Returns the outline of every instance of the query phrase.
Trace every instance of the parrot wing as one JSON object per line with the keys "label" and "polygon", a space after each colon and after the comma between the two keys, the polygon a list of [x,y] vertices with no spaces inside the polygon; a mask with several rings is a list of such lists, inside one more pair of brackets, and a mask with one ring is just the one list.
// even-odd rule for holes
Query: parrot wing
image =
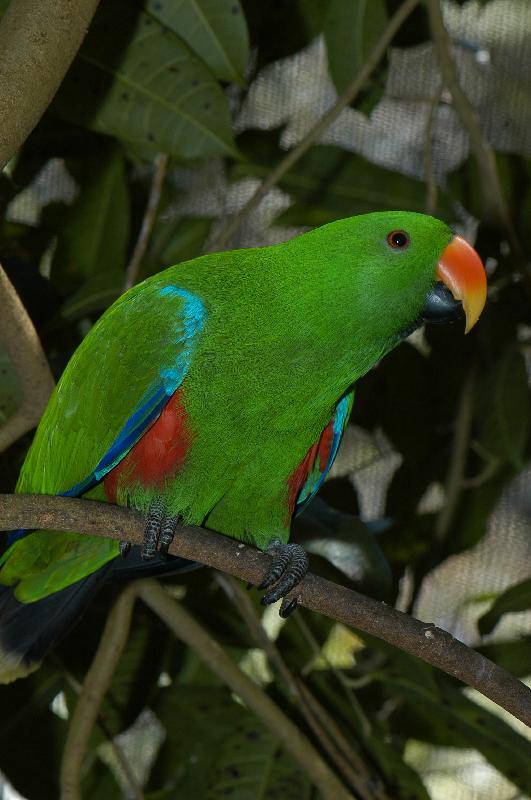
{"label": "parrot wing", "polygon": [[204,304],[197,296],[176,286],[164,283],[159,279],[139,285],[119,299],[95,325],[69,363],[49,403],[21,472],[16,491],[79,496],[93,487],[124,457],[152,423],[158,418],[169,399],[182,383],[189,369],[196,340],[204,326],[206,315]]}
{"label": "parrot wing", "polygon": [[296,498],[295,507],[295,514],[300,514],[311,501],[325,480],[334,462],[346,427],[351,413],[354,399],[354,389],[341,399],[337,405],[332,419],[323,432],[319,440],[309,451],[310,461],[308,474]]}

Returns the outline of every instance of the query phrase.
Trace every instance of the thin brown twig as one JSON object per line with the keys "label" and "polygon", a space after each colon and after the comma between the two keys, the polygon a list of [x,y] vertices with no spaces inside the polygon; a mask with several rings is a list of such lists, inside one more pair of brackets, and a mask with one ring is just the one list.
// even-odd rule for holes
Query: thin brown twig
{"label": "thin brown twig", "polygon": [[[123,772],[124,776],[129,788],[129,793],[134,800],[144,800],[144,796],[133,772],[130,764],[122,748],[109,728],[103,714],[100,709],[97,714],[96,723],[106,738]],[[83,687],[81,683],[56,659],[67,683],[78,696],[81,694]]]}
{"label": "thin brown twig", "polygon": [[426,125],[424,144],[424,170],[426,187],[425,210],[426,214],[433,215],[437,209],[438,188],[433,166],[432,147],[433,125],[436,111],[441,99],[442,86],[429,102],[429,110]]}
{"label": "thin brown twig", "polygon": [[[115,669],[127,641],[138,584],[132,583],[120,595],[109,615],[95,656],[85,678],[79,698],[70,722],[61,762],[60,781],[61,800],[81,800],[81,786],[82,768],[90,737],[91,732],[96,722],[101,703],[111,681]],[[142,796],[137,794],[138,800]]]}
{"label": "thin brown twig", "polygon": [[340,114],[346,106],[352,103],[363,88],[370,76],[381,60],[395,35],[404,22],[419,4],[420,0],[405,0],[390,19],[379,40],[369,54],[365,62],[331,108],[323,115],[298,144],[279,163],[270,173],[239,212],[232,219],[220,235],[215,238],[209,250],[222,249],[241,225],[250,212],[255,209],[268,192],[279,182],[302,157]]}
{"label": "thin brown twig", "polygon": [[163,621],[172,630],[175,635],[193,649],[203,662],[234,692],[240,697],[245,704],[274,734],[282,745],[302,767],[325,800],[353,800],[353,798],[308,740],[297,727],[280,709],[265,692],[256,686],[229,657],[214,638],[178,603],[155,580],[146,580],[138,583],[138,595]]}
{"label": "thin brown twig", "polygon": [[341,670],[334,666],[326,656],[313,635],[313,634],[302,615],[299,615],[296,619],[298,625],[304,637],[311,648],[313,657],[312,662],[318,657],[323,658],[341,686],[352,709],[354,714],[359,722],[362,733],[365,738],[371,735],[371,726],[351,686],[345,678]]}
{"label": "thin brown twig", "polygon": [[337,728],[333,729],[331,737],[325,713],[317,714],[316,707],[321,705],[302,681],[293,675],[275,644],[268,636],[247,593],[242,589],[240,583],[231,576],[221,573],[216,573],[216,579],[244,620],[257,646],[264,651],[270,663],[286,686],[293,701],[297,702],[297,707],[322,747],[348,784],[359,796],[363,800],[384,800],[376,776],[370,774],[357,752],[348,743],[345,738],[341,736],[341,747],[334,740]]}
{"label": "thin brown twig", "polygon": [[[526,724],[531,726],[531,689],[505,670],[433,624],[421,622],[383,603],[309,573],[299,585],[297,591],[300,605],[379,638],[435,666],[479,691]],[[0,531],[20,528],[74,531],[142,544],[146,518],[140,513],[106,503],[63,497],[21,494],[17,495],[0,495]],[[179,526],[176,531],[169,553],[210,566],[257,585],[270,568],[270,557],[251,546],[197,526]]]}
{"label": "thin brown twig", "polygon": [[456,416],[454,433],[448,471],[445,484],[445,501],[438,515],[435,526],[435,540],[441,544],[448,536],[451,524],[464,483],[467,456],[469,448],[473,409],[473,399],[476,380],[476,373],[475,368],[471,368],[462,387]]}
{"label": "thin brown twig", "polygon": [[54,386],[54,380],[37,333],[27,312],[3,269],[0,264],[0,340],[7,351],[19,381],[23,397],[21,405],[0,429],[0,453],[23,435],[37,425],[46,406]]}
{"label": "thin brown twig", "polygon": [[126,268],[124,287],[124,292],[135,284],[141,264],[145,254],[156,219],[163,186],[166,175],[169,158],[168,154],[160,153],[156,158],[154,171],[147,204],[138,238],[129,262]]}
{"label": "thin brown twig", "polygon": [[[514,254],[522,265],[525,259],[521,244],[517,238],[503,191],[496,163],[495,155],[482,132],[480,118],[461,86],[457,69],[452,54],[452,44],[445,26],[441,8],[440,0],[427,0],[427,7],[431,32],[439,63],[443,82],[452,96],[452,104],[468,135],[471,148],[478,170],[485,213],[488,219],[498,222],[504,228]],[[527,291],[531,294],[531,280],[527,268],[522,268],[522,276],[525,282]]]}

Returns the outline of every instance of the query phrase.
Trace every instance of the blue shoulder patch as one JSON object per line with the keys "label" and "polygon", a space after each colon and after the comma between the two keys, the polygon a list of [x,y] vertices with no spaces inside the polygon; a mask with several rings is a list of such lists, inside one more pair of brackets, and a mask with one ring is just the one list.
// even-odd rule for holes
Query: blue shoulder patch
{"label": "blue shoulder patch", "polygon": [[[195,295],[174,285],[168,285],[160,289],[159,293],[161,297],[181,298],[184,302],[178,319],[181,323],[179,334],[174,341],[179,347],[174,364],[161,370],[159,380],[143,395],[130,416],[125,422],[117,437],[89,475],[74,486],[58,494],[62,496],[76,497],[82,495],[102,480],[104,476],[116,466],[139,439],[147,429],[160,415],[169,398],[181,385],[191,365],[195,338],[203,330],[207,314],[203,302]],[[8,533],[8,546],[31,531],[23,529]]]}

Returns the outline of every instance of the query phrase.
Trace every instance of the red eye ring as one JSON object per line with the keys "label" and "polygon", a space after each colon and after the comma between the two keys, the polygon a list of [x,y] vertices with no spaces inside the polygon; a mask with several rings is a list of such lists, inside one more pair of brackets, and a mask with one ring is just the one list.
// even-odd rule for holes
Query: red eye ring
{"label": "red eye ring", "polygon": [[390,247],[394,249],[404,249],[408,246],[410,242],[410,238],[408,233],[402,230],[395,230],[390,232],[387,236],[387,242]]}

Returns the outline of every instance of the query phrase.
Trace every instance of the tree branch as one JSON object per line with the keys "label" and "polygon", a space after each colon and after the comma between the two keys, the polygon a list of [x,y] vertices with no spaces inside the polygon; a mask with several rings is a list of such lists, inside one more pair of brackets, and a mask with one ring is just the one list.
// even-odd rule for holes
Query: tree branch
{"label": "tree branch", "polygon": [[[515,256],[522,265],[525,261],[525,257],[515,232],[500,180],[494,152],[483,135],[479,116],[460,85],[457,69],[452,56],[452,44],[445,26],[439,0],[427,0],[427,7],[431,32],[444,84],[451,94],[453,106],[469,138],[471,150],[477,165],[484,207],[487,218],[500,224],[505,230]],[[531,279],[527,268],[522,268],[522,276],[526,285],[526,290],[531,294]]]}
{"label": "tree branch", "polygon": [[284,683],[294,704],[306,721],[321,746],[346,782],[361,800],[389,800],[380,782],[379,777],[370,773],[362,759],[305,684],[299,677],[292,674],[275,643],[267,634],[248,594],[234,578],[222,573],[217,573],[216,578],[246,624],[257,646],[264,651],[271,666]]}
{"label": "tree branch", "polygon": [[355,74],[347,87],[334,104],[317,122],[304,137],[279,163],[257,189],[245,205],[233,218],[219,236],[215,237],[209,249],[214,250],[222,249],[241,225],[250,212],[254,210],[267,193],[277,184],[302,157],[340,114],[346,106],[351,104],[364,87],[368,79],[382,58],[398,30],[417,6],[421,0],[405,0],[389,21],[381,36],[359,71]]}
{"label": "tree branch", "polygon": [[0,49],[1,57],[0,82],[0,169],[15,155],[54,97],[84,38],[99,0],[12,0],[0,23]]}
{"label": "tree branch", "polygon": [[348,792],[311,744],[292,721],[285,715],[266,693],[252,683],[220,646],[193,618],[180,604],[173,600],[156,580],[145,580],[138,583],[138,595],[163,621],[173,632],[179,638],[195,651],[204,663],[234,692],[242,699],[245,704],[274,734],[285,748],[302,766],[325,800],[353,800],[352,795]]}
{"label": "tree branch", "polygon": [[34,326],[8,277],[0,265],[0,303],[2,310],[0,317],[0,340],[7,351],[20,383],[23,395],[22,404],[0,429],[0,453],[8,447],[25,433],[37,425],[46,406],[54,386],[54,380]]}
{"label": "tree branch", "polygon": [[[314,611],[375,636],[435,666],[479,691],[531,727],[531,690],[508,672],[431,623],[423,623],[382,603],[309,573],[298,588],[299,603]],[[143,515],[118,506],[78,499],[37,495],[0,495],[0,530],[10,530],[20,528],[75,531],[138,543],[142,542],[145,519]],[[182,526],[177,529],[169,551],[174,555],[197,561],[255,584],[260,582],[270,566],[270,557],[248,545],[205,529],[193,526]]]}
{"label": "tree branch", "polygon": [[109,615],[95,656],[83,683],[78,701],[70,723],[62,757],[60,777],[61,800],[81,800],[81,779],[83,763],[92,730],[97,720],[101,703],[112,679],[113,674],[127,641],[131,622],[133,608],[137,591],[137,584],[131,583],[120,595]]}

